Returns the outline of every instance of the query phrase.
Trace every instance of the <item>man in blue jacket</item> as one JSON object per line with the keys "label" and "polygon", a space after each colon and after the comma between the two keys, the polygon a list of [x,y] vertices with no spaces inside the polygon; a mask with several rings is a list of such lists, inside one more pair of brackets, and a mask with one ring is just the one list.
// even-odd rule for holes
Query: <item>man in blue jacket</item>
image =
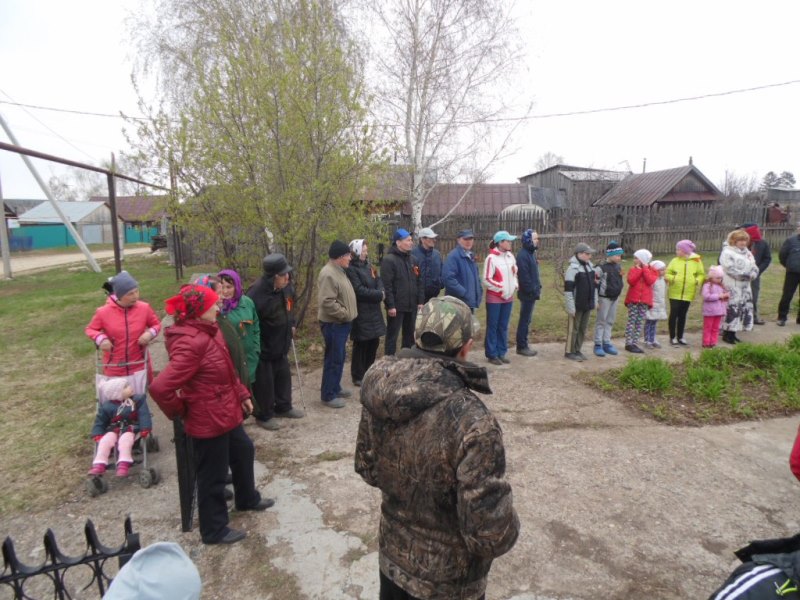
{"label": "man in blue jacket", "polygon": [[522,235],[522,247],[516,256],[517,274],[519,285],[518,295],[520,302],[519,320],[516,335],[516,354],[529,357],[536,356],[537,351],[529,347],[528,340],[528,335],[535,303],[540,298],[541,286],[536,251],[538,247],[538,234],[531,229],[527,229]]}
{"label": "man in blue jacket", "polygon": [[474,235],[471,229],[461,230],[457,235],[457,245],[448,255],[444,264],[442,277],[444,282],[446,295],[453,296],[461,300],[474,312],[480,305],[483,293],[479,278],[478,270],[472,250],[474,242]]}
{"label": "man in blue jacket", "polygon": [[424,303],[426,303],[432,298],[438,296],[443,286],[441,280],[443,261],[440,253],[435,247],[437,234],[430,228],[425,227],[419,231],[419,244],[412,249],[412,253],[420,270],[419,283],[423,286],[424,296]]}

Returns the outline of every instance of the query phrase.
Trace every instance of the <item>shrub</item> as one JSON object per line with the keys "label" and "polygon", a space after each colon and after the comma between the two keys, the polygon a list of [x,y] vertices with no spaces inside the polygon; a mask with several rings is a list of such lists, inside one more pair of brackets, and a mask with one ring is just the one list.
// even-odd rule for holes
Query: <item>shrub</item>
{"label": "shrub", "polygon": [[668,363],[660,359],[652,358],[646,358],[644,359],[630,359],[620,374],[620,380],[623,385],[640,391],[651,392],[655,392],[667,390],[672,386],[673,378],[672,371]]}
{"label": "shrub", "polygon": [[800,335],[794,335],[786,341],[786,346],[789,350],[793,352],[800,353]]}

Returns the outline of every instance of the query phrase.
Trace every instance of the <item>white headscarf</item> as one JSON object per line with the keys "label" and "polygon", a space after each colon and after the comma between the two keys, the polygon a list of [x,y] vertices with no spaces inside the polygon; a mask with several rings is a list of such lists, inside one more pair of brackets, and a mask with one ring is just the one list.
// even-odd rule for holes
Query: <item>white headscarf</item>
{"label": "white headscarf", "polygon": [[363,239],[356,239],[349,242],[349,247],[351,251],[356,257],[360,258],[363,247],[365,240]]}

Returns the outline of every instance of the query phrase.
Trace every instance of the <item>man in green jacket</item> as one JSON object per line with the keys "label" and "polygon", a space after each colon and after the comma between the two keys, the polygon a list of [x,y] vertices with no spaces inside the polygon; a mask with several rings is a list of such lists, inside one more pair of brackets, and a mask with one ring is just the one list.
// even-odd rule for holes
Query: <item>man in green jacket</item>
{"label": "man in green jacket", "polygon": [[350,249],[343,241],[335,240],[329,248],[329,260],[320,273],[318,279],[318,317],[325,345],[323,372],[321,386],[321,399],[324,405],[330,408],[341,408],[345,406],[344,398],[350,397],[352,392],[341,388],[341,379],[346,358],[346,344],[353,321],[357,315],[357,306],[355,293],[346,272],[351,259]]}

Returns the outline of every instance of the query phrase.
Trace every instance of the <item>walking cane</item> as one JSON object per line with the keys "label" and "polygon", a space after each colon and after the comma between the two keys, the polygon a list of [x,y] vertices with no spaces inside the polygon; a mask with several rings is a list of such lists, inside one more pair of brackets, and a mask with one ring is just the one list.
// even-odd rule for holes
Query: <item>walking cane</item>
{"label": "walking cane", "polygon": [[292,337],[291,344],[294,356],[296,366],[296,370],[300,388],[300,394],[302,406],[304,411],[306,411],[306,408],[304,400],[304,394],[302,381],[302,377],[300,372],[299,363],[295,345],[294,340]]}

